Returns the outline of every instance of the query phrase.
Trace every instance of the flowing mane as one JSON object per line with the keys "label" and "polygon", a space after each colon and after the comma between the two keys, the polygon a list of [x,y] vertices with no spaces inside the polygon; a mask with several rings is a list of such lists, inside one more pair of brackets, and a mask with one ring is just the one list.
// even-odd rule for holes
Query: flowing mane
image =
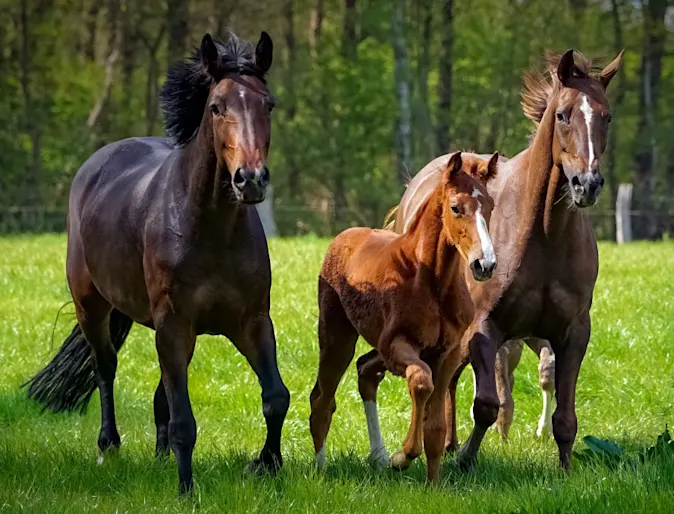
{"label": "flowing mane", "polygon": [[[547,107],[549,100],[560,86],[559,82],[553,70],[557,69],[562,55],[546,52],[544,60],[547,70],[543,72],[533,71],[527,72],[523,78],[523,87],[521,93],[521,105],[525,116],[531,120],[536,128],[540,122]],[[578,51],[574,51],[575,76],[589,78],[594,70],[591,61]]]}
{"label": "flowing mane", "polygon": [[[195,135],[200,124],[213,80],[202,64],[200,49],[195,49],[193,55],[184,61],[175,64],[168,71],[166,81],[160,90],[160,104],[163,115],[166,134],[173,140],[176,146],[186,145]],[[218,70],[222,76],[228,73],[235,73],[254,76],[266,84],[265,72],[255,64],[252,44],[239,38],[231,32],[227,41],[215,41],[219,57]]]}

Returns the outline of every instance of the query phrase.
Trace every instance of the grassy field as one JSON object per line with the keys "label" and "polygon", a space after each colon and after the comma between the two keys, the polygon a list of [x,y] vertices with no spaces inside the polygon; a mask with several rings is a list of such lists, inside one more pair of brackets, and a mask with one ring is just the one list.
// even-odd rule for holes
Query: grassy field
{"label": "grassy field", "polygon": [[[136,326],[120,356],[116,385],[117,415],[123,442],[120,453],[96,465],[100,408],[97,395],[85,416],[44,413],[27,400],[18,386],[48,360],[74,325],[72,305],[66,307],[56,324],[53,347],[51,337],[57,311],[70,298],[64,277],[65,237],[59,236],[0,238],[0,509],[51,512],[249,511],[406,512],[474,511],[485,512],[670,512],[674,510],[674,461],[660,458],[632,467],[576,463],[570,475],[558,470],[554,441],[540,442],[533,437],[540,408],[535,355],[526,350],[516,376],[516,409],[510,444],[502,445],[494,431],[484,441],[479,464],[470,473],[460,473],[449,457],[443,469],[443,484],[437,488],[424,485],[425,466],[421,460],[405,473],[375,473],[364,463],[369,440],[352,364],[337,394],[338,407],[328,440],[327,470],[316,472],[308,427],[308,399],[315,377],[317,360],[316,321],[316,278],[327,241],[307,239],[273,241],[270,248],[273,268],[272,315],[275,322],[280,370],[293,398],[284,429],[285,466],[278,477],[248,478],[242,474],[245,463],[259,451],[265,434],[257,380],[247,364],[226,339],[200,337],[190,371],[190,392],[199,430],[194,465],[196,488],[194,499],[176,500],[177,474],[174,460],[155,461],[152,397],[159,375],[152,331]],[[613,439],[632,452],[652,443],[667,423],[674,422],[674,243],[623,246],[600,245],[600,274],[593,307],[593,334],[578,384],[577,405],[580,432],[575,449],[583,449],[582,436],[590,434]],[[382,383],[380,398],[382,428],[389,451],[397,450],[408,425],[410,403],[403,380],[390,377]],[[459,438],[464,441],[470,430],[469,407],[473,389],[471,373],[465,373],[459,387]]]}

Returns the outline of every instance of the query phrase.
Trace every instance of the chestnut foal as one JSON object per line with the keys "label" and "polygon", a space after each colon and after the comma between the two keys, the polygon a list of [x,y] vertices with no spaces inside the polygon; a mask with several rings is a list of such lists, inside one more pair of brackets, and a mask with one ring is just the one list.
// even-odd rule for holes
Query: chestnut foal
{"label": "chestnut foal", "polygon": [[[406,378],[412,401],[411,423],[401,451],[392,456],[392,466],[397,469],[406,469],[421,453],[423,444],[427,456],[428,480],[437,480],[446,434],[445,395],[451,379],[461,362],[459,343],[466,329],[473,322],[474,310],[464,275],[468,266],[476,280],[488,280],[497,264],[487,227],[494,204],[484,185],[496,175],[498,153],[488,162],[463,159],[458,152],[449,160],[442,179],[428,199],[419,209],[409,231],[400,236],[388,231],[358,227],[344,231],[333,241],[324,260],[318,283],[320,357],[317,381],[311,395],[310,427],[319,468],[325,464],[325,441],[336,406],[335,393],[340,380],[353,358],[359,334],[376,349],[359,359],[359,374],[362,367],[379,377],[386,370]],[[369,399],[367,387],[361,387],[371,438],[374,433],[371,421],[376,418],[376,405]]]}

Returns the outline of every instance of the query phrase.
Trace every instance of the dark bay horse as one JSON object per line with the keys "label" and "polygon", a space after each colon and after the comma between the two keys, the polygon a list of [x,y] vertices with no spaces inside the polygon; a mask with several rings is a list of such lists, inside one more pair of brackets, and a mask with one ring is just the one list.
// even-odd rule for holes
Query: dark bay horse
{"label": "dark bay horse", "polygon": [[358,361],[359,388],[364,401],[371,443],[378,445],[372,457],[389,463],[379,432],[374,399],[371,394],[386,370],[406,378],[412,402],[411,424],[401,450],[392,457],[393,467],[405,470],[425,448],[429,481],[437,480],[441,457],[444,451],[446,431],[445,397],[449,382],[460,363],[460,341],[474,314],[473,304],[464,277],[464,269],[470,269],[475,280],[486,280],[491,277],[496,260],[487,228],[493,205],[484,185],[496,175],[497,155],[487,163],[464,159],[457,152],[449,160],[430,196],[420,207],[409,230],[400,236],[389,231],[364,228],[351,228],[338,235],[328,249],[320,275],[318,288],[320,360],[317,379],[311,395],[310,426],[319,467],[324,465],[326,439],[335,409],[335,393],[340,380],[353,358],[359,334],[375,348]]}
{"label": "dark bay horse", "polygon": [[[548,75],[530,74],[526,76],[522,102],[525,114],[537,124],[535,134],[529,148],[499,166],[499,177],[488,187],[496,206],[489,226],[499,264],[493,279],[485,283],[468,280],[477,314],[462,343],[463,362],[451,382],[448,397],[449,428],[447,449],[456,449],[455,395],[458,378],[468,362],[472,364],[477,382],[473,408],[475,425],[469,439],[459,452],[460,463],[469,463],[474,460],[486,431],[497,419],[499,404],[495,380],[495,363],[498,346],[509,340],[532,338],[549,341],[555,356],[555,385],[557,404],[552,420],[553,434],[558,446],[561,467],[568,468],[577,429],[575,398],[577,378],[590,336],[590,310],[598,269],[597,245],[590,223],[582,209],[595,203],[604,183],[599,168],[599,159],[604,152],[611,114],[605,91],[621,64],[622,53],[600,72],[593,72],[590,62],[579,53],[570,50],[561,56],[547,55]],[[425,187],[419,185],[441,181],[438,168],[429,167],[424,174],[416,174],[401,201],[395,223],[395,231],[403,231],[417,205],[423,203]]]}
{"label": "dark bay horse", "polygon": [[121,446],[115,419],[113,389],[118,351],[134,321],[155,329],[161,376],[153,401],[157,433],[156,454],[169,454],[169,445],[177,458],[180,493],[192,490],[192,454],[196,439],[196,426],[188,394],[188,369],[198,334],[221,334],[229,338],[247,359],[260,380],[267,438],[259,458],[252,463],[254,469],[275,471],[282,463],[280,445],[282,425],[289,405],[289,394],[277,369],[275,336],[269,314],[271,277],[267,243],[254,204],[263,200],[270,176],[266,164],[271,134],[270,113],[274,104],[264,79],[272,61],[272,40],[264,31],[255,49],[232,35],[226,43],[214,42],[208,33],[192,58],[171,68],[160,95],[169,139],[149,137],[127,139],[105,146],[92,155],[78,172],[72,184],[68,218],[67,277],[79,322],[53,361],[30,382],[29,395],[55,411],[84,408],[97,385],[100,392],[102,418],[98,446],[102,452]]}

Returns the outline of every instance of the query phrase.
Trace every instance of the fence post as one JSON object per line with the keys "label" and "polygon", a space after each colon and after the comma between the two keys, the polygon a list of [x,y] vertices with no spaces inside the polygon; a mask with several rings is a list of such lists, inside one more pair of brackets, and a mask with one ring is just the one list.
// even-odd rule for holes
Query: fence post
{"label": "fence post", "polygon": [[630,216],[633,185],[631,184],[620,184],[618,191],[616,203],[616,239],[618,244],[622,244],[632,240],[631,215]]}
{"label": "fence post", "polygon": [[275,237],[278,237],[278,231],[273,212],[273,193],[272,186],[268,185],[266,189],[266,197],[264,201],[256,205],[257,211],[263,226],[264,232],[267,239]]}

